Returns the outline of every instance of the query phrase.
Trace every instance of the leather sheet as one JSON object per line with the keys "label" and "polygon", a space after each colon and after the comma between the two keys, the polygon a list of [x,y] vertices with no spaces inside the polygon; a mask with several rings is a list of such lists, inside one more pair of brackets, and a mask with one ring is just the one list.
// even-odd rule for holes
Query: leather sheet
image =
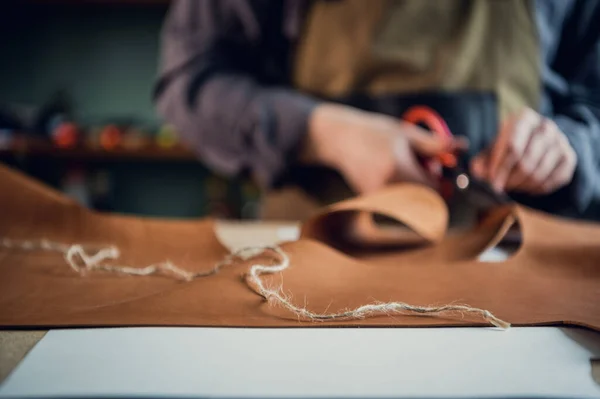
{"label": "leather sheet", "polygon": [[[334,205],[303,225],[301,240],[281,245],[291,258],[292,266],[281,274],[265,277],[272,284],[281,284],[293,301],[316,312],[336,311],[378,301],[402,301],[415,305],[433,305],[461,303],[488,310],[514,325],[572,324],[600,330],[600,226],[560,219],[517,206],[499,209],[474,230],[454,235],[446,235],[448,214],[445,205],[435,192],[415,185],[398,185],[371,196],[360,197]],[[472,316],[383,316],[355,321],[315,322],[301,321],[283,309],[271,306],[247,286],[241,277],[252,261],[237,263],[212,276],[185,282],[159,276],[137,277],[95,272],[82,277],[67,266],[61,254],[0,249],[0,327],[129,326],[153,325],[190,326],[314,327],[327,326],[439,326],[489,325]],[[209,269],[229,252],[216,238],[212,220],[187,221],[154,219],[97,213],[83,208],[55,191],[0,165],[0,237],[30,240],[43,238],[64,243],[115,244],[123,253],[119,263],[140,267],[168,259],[184,269],[197,271]],[[514,221],[522,228],[522,245],[514,256],[502,263],[480,263],[476,258],[482,251],[499,240]],[[400,220],[411,231],[378,228],[372,221],[372,212]]]}

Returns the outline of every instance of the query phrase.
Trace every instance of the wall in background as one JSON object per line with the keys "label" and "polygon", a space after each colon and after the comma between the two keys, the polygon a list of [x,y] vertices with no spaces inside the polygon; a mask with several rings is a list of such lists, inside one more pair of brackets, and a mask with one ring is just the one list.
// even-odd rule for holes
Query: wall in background
{"label": "wall in background", "polygon": [[[152,105],[151,94],[157,70],[160,29],[169,5],[142,1],[125,4],[100,1],[94,4],[82,4],[84,0],[2,0],[0,7],[0,101],[39,106],[59,90],[66,92],[73,101],[75,119],[84,124],[98,124],[112,118],[133,118],[149,128],[160,123]],[[65,159],[22,159],[18,156],[4,160],[53,185],[65,188],[65,182],[79,175],[93,176],[99,173],[110,178],[110,210],[115,212],[174,217],[196,217],[208,214],[252,217],[241,211],[249,207],[240,198],[240,189],[247,186],[243,183],[221,179],[211,174],[198,162],[149,162],[131,161],[83,163]],[[247,190],[256,198],[256,190]]]}
{"label": "wall in background", "polygon": [[158,120],[151,102],[152,84],[156,76],[160,29],[167,9],[166,5],[121,5],[115,4],[89,5],[41,5],[17,6],[14,1],[9,0],[1,6],[0,45],[4,65],[0,67],[0,101],[15,101],[27,104],[38,104],[58,90],[66,90],[72,97],[76,106],[76,115],[83,120],[95,120],[108,117],[133,116],[145,122],[156,124]]}

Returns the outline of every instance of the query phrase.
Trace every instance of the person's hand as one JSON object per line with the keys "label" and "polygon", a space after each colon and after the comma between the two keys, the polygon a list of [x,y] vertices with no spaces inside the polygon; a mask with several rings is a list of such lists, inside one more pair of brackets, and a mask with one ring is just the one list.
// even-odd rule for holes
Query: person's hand
{"label": "person's hand", "polygon": [[471,164],[471,171],[475,177],[488,180],[497,191],[516,191],[536,195],[549,194],[570,183],[573,177],[577,161],[577,156],[564,134],[553,121],[542,116],[529,108],[510,118],[504,123],[496,140],[490,149],[475,157]]}
{"label": "person's hand", "polygon": [[452,151],[465,148],[466,144],[461,140],[443,140],[427,131],[418,127],[387,116],[363,111],[347,106],[325,103],[317,107],[313,112],[310,119],[308,136],[304,144],[302,159],[307,162],[320,163],[338,170],[357,193],[367,193],[379,189],[392,182],[414,182],[436,187],[437,183],[432,173],[424,169],[419,162],[419,157],[428,158],[446,151]]}

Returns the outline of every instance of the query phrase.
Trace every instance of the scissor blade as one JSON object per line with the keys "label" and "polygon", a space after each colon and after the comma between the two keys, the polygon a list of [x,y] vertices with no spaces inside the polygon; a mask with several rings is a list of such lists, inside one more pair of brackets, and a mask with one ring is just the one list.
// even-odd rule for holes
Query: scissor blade
{"label": "scissor blade", "polygon": [[496,191],[486,182],[469,176],[469,186],[466,194],[467,200],[483,208],[488,208],[508,204],[512,202],[511,198],[507,195]]}
{"label": "scissor blade", "polygon": [[511,203],[512,199],[508,195],[495,191],[490,184],[485,181],[475,178],[466,171],[461,168],[452,168],[445,171],[445,176],[451,179],[455,189],[463,192],[466,200],[470,203],[478,208],[487,209],[494,207]]}

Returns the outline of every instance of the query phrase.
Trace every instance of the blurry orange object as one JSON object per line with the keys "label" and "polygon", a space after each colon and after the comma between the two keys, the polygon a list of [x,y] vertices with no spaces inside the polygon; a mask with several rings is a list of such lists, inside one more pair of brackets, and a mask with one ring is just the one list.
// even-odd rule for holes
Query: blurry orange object
{"label": "blurry orange object", "polygon": [[[435,111],[429,107],[421,106],[414,106],[405,112],[402,118],[407,122],[414,124],[423,124],[439,137],[446,140],[450,140],[453,136],[451,131],[443,118]],[[446,167],[452,168],[457,166],[457,157],[452,153],[443,153],[436,157],[441,164]]]}
{"label": "blurry orange object", "polygon": [[148,146],[150,140],[147,135],[143,131],[133,128],[128,128],[123,134],[121,144],[125,148],[131,150],[137,150],[144,147]]}
{"label": "blurry orange object", "polygon": [[100,146],[100,137],[102,130],[102,128],[98,127],[93,127],[87,130],[85,142],[86,146],[92,148],[96,148]]}
{"label": "blurry orange object", "polygon": [[59,124],[56,129],[52,133],[52,139],[55,145],[60,148],[72,148],[76,146],[78,140],[79,134],[79,130],[78,126],[74,123],[70,122],[64,122]]}
{"label": "blurry orange object", "polygon": [[158,132],[156,137],[156,141],[159,147],[164,148],[171,148],[178,144],[178,136],[176,131],[174,127],[170,125],[164,125]]}
{"label": "blurry orange object", "polygon": [[106,125],[100,134],[100,146],[106,150],[112,150],[118,147],[122,140],[122,132],[117,126],[113,125]]}

